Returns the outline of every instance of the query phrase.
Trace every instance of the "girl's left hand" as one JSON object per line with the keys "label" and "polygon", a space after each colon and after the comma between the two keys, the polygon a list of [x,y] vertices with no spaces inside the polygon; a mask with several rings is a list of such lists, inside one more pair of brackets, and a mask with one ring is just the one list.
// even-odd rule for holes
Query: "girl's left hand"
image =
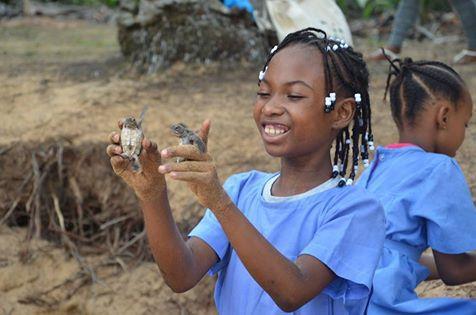
{"label": "girl's left hand", "polygon": [[[207,152],[203,153],[194,145],[178,145],[161,150],[161,159],[172,159],[170,163],[163,164],[159,166],[159,172],[163,174],[167,174],[173,179],[187,182],[190,189],[196,196],[201,205],[212,210],[217,210],[221,209],[231,202],[231,201],[221,184],[218,177],[215,165],[211,157]],[[210,120],[205,120],[202,125],[199,135],[206,146],[210,127]],[[186,160],[179,163],[171,162],[177,157],[181,157]]]}

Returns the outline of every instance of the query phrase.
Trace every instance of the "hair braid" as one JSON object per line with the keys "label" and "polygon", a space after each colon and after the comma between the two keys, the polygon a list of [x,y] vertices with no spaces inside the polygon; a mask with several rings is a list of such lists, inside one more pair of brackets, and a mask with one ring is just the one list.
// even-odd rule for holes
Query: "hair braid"
{"label": "hair braid", "polygon": [[439,61],[414,61],[410,58],[390,60],[387,55],[386,57],[390,64],[384,98],[385,100],[389,90],[390,94],[390,103],[392,112],[392,116],[399,128],[403,128],[405,124],[411,125],[415,124],[416,118],[423,110],[430,98],[440,97],[450,100],[456,107],[463,94],[465,84],[459,74],[449,66]]}

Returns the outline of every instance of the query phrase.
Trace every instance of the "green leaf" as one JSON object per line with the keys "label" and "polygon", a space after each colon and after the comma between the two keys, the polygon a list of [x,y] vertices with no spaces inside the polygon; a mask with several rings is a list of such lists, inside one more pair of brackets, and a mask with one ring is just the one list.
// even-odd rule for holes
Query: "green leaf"
{"label": "green leaf", "polygon": [[375,7],[373,5],[369,4],[370,5],[366,5],[363,11],[363,17],[367,19],[371,17],[374,11]]}

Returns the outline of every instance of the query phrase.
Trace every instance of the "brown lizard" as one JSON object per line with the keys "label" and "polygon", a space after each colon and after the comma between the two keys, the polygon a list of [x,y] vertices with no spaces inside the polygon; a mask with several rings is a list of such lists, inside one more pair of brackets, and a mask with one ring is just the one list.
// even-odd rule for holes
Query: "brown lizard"
{"label": "brown lizard", "polygon": [[[193,131],[186,126],[185,124],[181,123],[171,124],[170,129],[174,136],[179,137],[180,141],[180,145],[194,145],[198,148],[201,153],[206,153],[206,146],[202,139]],[[177,162],[181,162],[185,159],[181,158],[177,158]]]}
{"label": "brown lizard", "polygon": [[142,148],[141,143],[144,137],[142,128],[142,124],[147,107],[146,105],[141,113],[138,121],[133,117],[128,117],[124,119],[123,124],[121,131],[121,145],[123,153],[120,155],[124,158],[132,161],[132,166],[134,171],[138,171],[140,168],[139,157]]}

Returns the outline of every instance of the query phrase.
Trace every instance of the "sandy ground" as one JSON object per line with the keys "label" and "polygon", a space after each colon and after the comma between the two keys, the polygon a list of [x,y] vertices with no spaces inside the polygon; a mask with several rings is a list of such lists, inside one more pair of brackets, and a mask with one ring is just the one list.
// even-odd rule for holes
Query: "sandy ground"
{"label": "sandy ground", "polygon": [[[176,121],[182,121],[193,127],[198,127],[203,119],[212,118],[212,128],[209,143],[211,153],[217,163],[221,178],[254,168],[271,171],[278,169],[278,162],[268,157],[263,150],[251,116],[258,70],[245,68],[222,70],[215,67],[191,69],[180,64],[153,77],[132,77],[120,56],[114,27],[73,21],[57,21],[44,19],[0,21],[0,110],[3,118],[0,127],[0,145],[9,145],[24,141],[42,141],[51,137],[65,137],[74,143],[105,142],[109,133],[116,128],[117,119],[129,115],[138,115],[145,104],[150,106],[144,123],[146,135],[158,142],[161,147],[176,143],[165,127]],[[34,240],[31,244],[24,243],[25,233],[23,229],[0,226],[0,314],[214,314],[211,290],[213,279],[204,280],[198,287],[183,295],[173,294],[163,283],[155,265],[148,262],[120,273],[115,267],[98,269],[98,281],[93,285],[80,286],[74,280],[79,268],[78,261],[67,257],[65,251],[41,240]],[[386,64],[372,64],[370,70],[373,75],[371,93],[373,108],[373,120],[377,143],[386,144],[395,140],[396,132],[387,106],[382,100],[387,68]],[[404,51],[416,59],[431,58],[447,62],[464,46],[464,42],[445,45],[411,41],[407,45]],[[476,119],[468,127],[466,140],[457,157],[468,179],[474,196],[476,192]],[[476,284],[449,288],[436,281],[426,283],[420,287],[421,296],[441,296],[476,297]],[[476,95],[476,65],[457,68],[465,79],[473,95]],[[381,44],[374,40],[355,38],[357,49],[366,53]],[[183,203],[194,203],[193,198],[182,185],[174,183],[169,187],[172,192],[179,192]],[[93,264],[103,261],[105,257],[86,257]],[[41,301],[31,297],[48,291]],[[174,216],[187,215],[176,209]],[[71,281],[58,288],[53,288],[69,279]],[[24,253],[28,246],[31,250],[29,256]]]}

